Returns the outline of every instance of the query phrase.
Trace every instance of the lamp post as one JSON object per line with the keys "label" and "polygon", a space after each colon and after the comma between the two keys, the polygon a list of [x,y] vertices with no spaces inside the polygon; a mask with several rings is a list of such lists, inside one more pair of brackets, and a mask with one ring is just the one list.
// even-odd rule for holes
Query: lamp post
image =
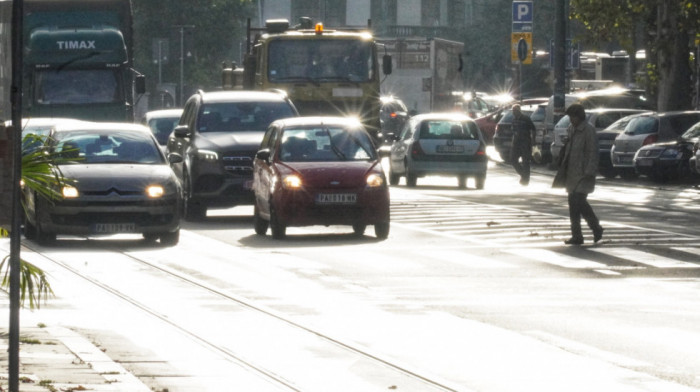
{"label": "lamp post", "polygon": [[180,33],[180,82],[179,101],[179,105],[183,107],[184,101],[183,103],[184,91],[184,29],[192,29],[196,27],[193,25],[176,25],[174,27],[179,29]]}

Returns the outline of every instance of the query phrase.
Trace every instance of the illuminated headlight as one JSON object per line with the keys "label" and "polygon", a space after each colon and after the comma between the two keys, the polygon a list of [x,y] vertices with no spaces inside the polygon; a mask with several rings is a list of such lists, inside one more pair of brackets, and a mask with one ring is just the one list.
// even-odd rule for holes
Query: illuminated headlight
{"label": "illuminated headlight", "polygon": [[20,189],[24,189],[25,185],[25,183],[23,179],[20,179]]}
{"label": "illuminated headlight", "polygon": [[302,182],[300,177],[296,175],[288,175],[283,178],[282,183],[284,188],[291,189],[297,189],[301,187],[302,186]]}
{"label": "illuminated headlight", "polygon": [[146,194],[151,198],[159,198],[163,196],[164,194],[164,189],[162,186],[158,185],[151,185],[146,188]]}
{"label": "illuminated headlight", "polygon": [[681,151],[672,148],[668,148],[661,153],[660,158],[663,159],[674,159],[678,158],[681,154]]}
{"label": "illuminated headlight", "polygon": [[368,175],[366,181],[368,186],[371,187],[378,187],[383,185],[384,181],[383,177],[378,174],[375,173]]}
{"label": "illuminated headlight", "polygon": [[77,198],[79,195],[78,189],[72,186],[68,185],[67,185],[62,188],[62,194],[64,198]]}
{"label": "illuminated headlight", "polygon": [[208,161],[217,161],[218,159],[218,155],[216,152],[208,150],[198,150],[197,154],[199,159],[201,160]]}

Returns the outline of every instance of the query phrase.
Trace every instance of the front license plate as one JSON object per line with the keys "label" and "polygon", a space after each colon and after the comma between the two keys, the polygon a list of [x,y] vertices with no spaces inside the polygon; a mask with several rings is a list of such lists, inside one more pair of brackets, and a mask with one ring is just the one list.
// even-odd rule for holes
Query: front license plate
{"label": "front license plate", "polygon": [[462,153],[466,150],[464,150],[464,146],[448,145],[438,145],[436,149],[437,153]]}
{"label": "front license plate", "polygon": [[327,194],[323,193],[316,196],[316,204],[352,204],[356,203],[357,199],[357,195],[352,193],[335,193]]}
{"label": "front license plate", "polygon": [[637,163],[640,166],[646,167],[654,165],[653,164],[653,160],[648,160],[644,159],[646,160],[638,160]]}
{"label": "front license plate", "polygon": [[133,223],[100,223],[92,225],[92,232],[98,234],[124,233],[132,233],[136,232],[136,225]]}

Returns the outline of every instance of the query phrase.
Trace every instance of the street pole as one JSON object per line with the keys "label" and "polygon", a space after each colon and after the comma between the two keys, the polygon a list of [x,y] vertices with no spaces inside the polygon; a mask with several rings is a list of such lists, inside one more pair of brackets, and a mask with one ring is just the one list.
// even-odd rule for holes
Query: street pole
{"label": "street pole", "polygon": [[181,108],[184,104],[184,44],[184,30],[187,28],[192,29],[196,26],[192,25],[177,25],[173,27],[179,28],[180,34],[180,83],[179,100],[179,104]]}
{"label": "street pole", "polygon": [[566,24],[565,17],[565,8],[566,0],[555,0],[555,21],[554,44],[554,103],[554,114],[563,114],[565,109],[565,67],[566,69],[565,56]]}
{"label": "street pole", "polygon": [[12,15],[12,45],[11,49],[12,63],[11,109],[12,131],[11,139],[12,143],[12,210],[10,240],[10,308],[8,354],[8,387],[10,392],[19,392],[19,349],[20,327],[19,313],[20,305],[20,246],[21,214],[23,213],[20,202],[21,156],[22,102],[22,89],[23,41],[23,0],[13,0]]}
{"label": "street pole", "polygon": [[[158,38],[158,89],[160,90],[162,82],[162,59],[163,61],[162,52],[162,40]],[[163,94],[159,92],[161,96],[161,107],[164,107],[164,98]]]}

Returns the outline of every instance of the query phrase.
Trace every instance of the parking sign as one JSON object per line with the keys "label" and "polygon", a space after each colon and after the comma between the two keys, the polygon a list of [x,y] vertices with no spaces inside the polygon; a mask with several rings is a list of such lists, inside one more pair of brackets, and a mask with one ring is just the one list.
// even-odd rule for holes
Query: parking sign
{"label": "parking sign", "polygon": [[533,20],[533,5],[532,1],[513,1],[512,6],[512,33],[532,32]]}

